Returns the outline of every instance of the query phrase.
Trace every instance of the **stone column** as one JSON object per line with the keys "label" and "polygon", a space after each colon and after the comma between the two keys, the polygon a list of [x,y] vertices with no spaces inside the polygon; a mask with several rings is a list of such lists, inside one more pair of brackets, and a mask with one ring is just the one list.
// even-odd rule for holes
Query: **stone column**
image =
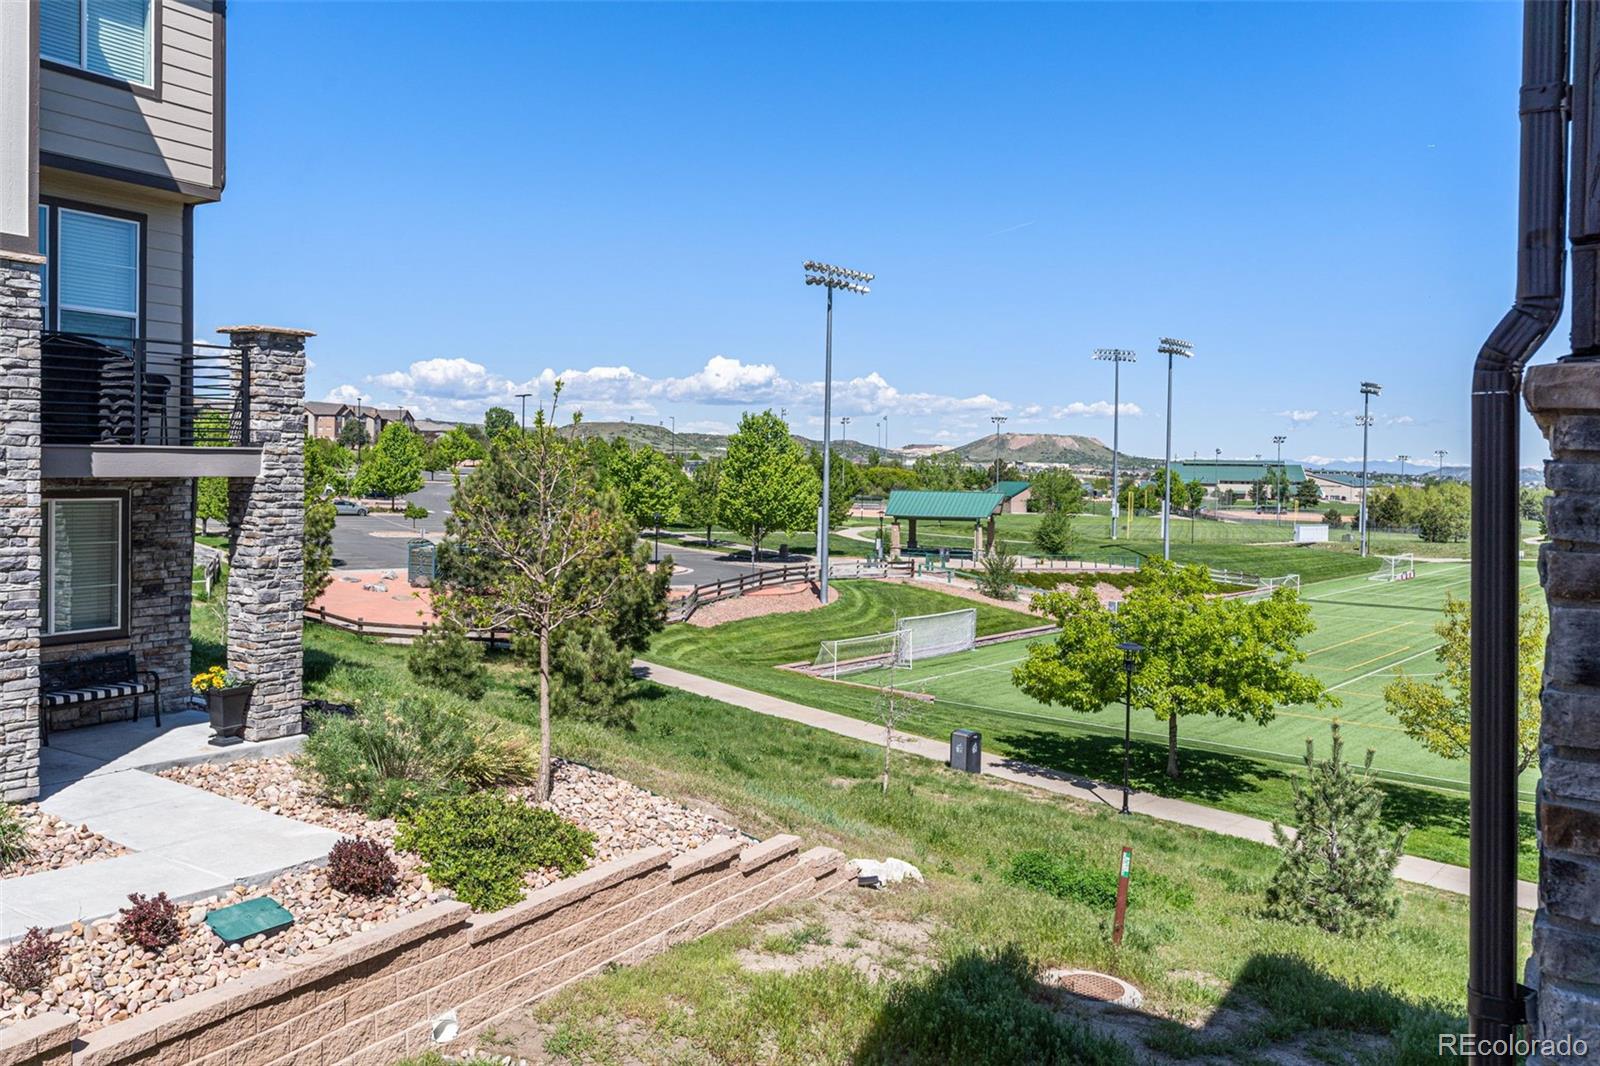
{"label": "stone column", "polygon": [[256,477],[229,479],[229,563],[226,636],[229,667],[255,683],[245,734],[247,740],[262,740],[298,733],[301,722],[304,529],[304,422],[305,339],[314,335],[308,331],[264,326],[222,327],[248,368],[248,444],[261,449],[260,470]]}
{"label": "stone column", "polygon": [[42,598],[41,415],[41,349],[40,256],[0,252],[0,800],[13,801],[35,797],[39,791],[39,662]]}
{"label": "stone column", "polygon": [[[1529,983],[1538,987],[1533,1038],[1557,1040],[1565,1036],[1586,1041],[1590,1056],[1600,1050],[1600,361],[1571,361],[1535,366],[1527,372],[1524,389],[1527,404],[1548,441],[1553,459],[1546,465],[1548,543],[1541,548],[1540,571],[1549,604],[1550,622],[1543,687],[1538,814],[1540,857],[1540,906],[1536,915]],[[1590,1061],[1586,1056],[1555,1054],[1538,1059],[1543,1063]]]}

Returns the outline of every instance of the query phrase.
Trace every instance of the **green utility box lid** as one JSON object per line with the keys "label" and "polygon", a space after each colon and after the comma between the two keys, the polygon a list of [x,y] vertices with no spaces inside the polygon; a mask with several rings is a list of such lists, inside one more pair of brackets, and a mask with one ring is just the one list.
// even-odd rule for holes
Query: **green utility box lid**
{"label": "green utility box lid", "polygon": [[293,923],[293,916],[280,904],[269,897],[261,897],[214,910],[207,914],[205,922],[222,941],[229,944],[241,942],[259,934],[271,934],[286,928]]}

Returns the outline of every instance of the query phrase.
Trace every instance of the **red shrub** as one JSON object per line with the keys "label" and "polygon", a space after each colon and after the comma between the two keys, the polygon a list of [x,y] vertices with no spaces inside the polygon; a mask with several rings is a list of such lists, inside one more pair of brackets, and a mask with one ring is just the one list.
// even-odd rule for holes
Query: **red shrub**
{"label": "red shrub", "polygon": [[150,951],[156,951],[175,943],[180,939],[183,929],[176,906],[163,892],[152,898],[136,893],[129,895],[130,906],[121,909],[117,929],[123,938]]}
{"label": "red shrub", "polygon": [[393,890],[398,873],[398,868],[386,849],[378,842],[359,838],[343,838],[334,845],[329,854],[328,877],[330,886],[341,892],[366,896],[386,895]]}
{"label": "red shrub", "polygon": [[37,989],[50,980],[54,965],[61,953],[61,947],[40,927],[35,926],[29,929],[0,960],[0,977],[15,988],[22,991]]}

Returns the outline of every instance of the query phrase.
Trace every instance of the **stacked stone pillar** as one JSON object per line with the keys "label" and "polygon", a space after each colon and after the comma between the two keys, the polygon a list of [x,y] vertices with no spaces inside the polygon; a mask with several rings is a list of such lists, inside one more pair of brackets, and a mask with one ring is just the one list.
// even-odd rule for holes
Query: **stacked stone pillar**
{"label": "stacked stone pillar", "polygon": [[40,270],[42,257],[0,251],[0,800],[17,801],[39,794],[39,664],[42,593],[41,414],[41,329]]}
{"label": "stacked stone pillar", "polygon": [[[1573,360],[1530,368],[1524,386],[1526,402],[1547,439],[1553,459],[1546,466],[1546,480],[1552,494],[1545,503],[1549,541],[1542,549],[1539,568],[1551,611],[1542,696],[1541,769],[1538,803],[1540,858],[1540,906],[1536,916],[1530,982],[1538,986],[1534,1039],[1585,1041],[1589,1055],[1600,1054],[1600,361]],[[1556,1054],[1541,1057],[1543,1063],[1580,1062],[1580,1056]]]}
{"label": "stacked stone pillar", "polygon": [[260,449],[260,471],[255,478],[232,478],[229,483],[229,562],[226,635],[229,668],[255,684],[244,734],[248,740],[263,740],[298,733],[301,723],[304,531],[304,420],[305,342],[309,331],[262,326],[223,327],[248,371],[248,415],[245,422],[249,444]]}

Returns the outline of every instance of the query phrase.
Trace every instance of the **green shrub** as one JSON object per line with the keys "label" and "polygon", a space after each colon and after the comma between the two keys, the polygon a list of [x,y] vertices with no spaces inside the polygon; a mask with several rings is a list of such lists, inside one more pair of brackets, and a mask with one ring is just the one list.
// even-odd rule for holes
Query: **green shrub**
{"label": "green shrub", "polygon": [[1016,598],[1017,558],[1002,549],[995,549],[985,553],[979,561],[979,567],[974,577],[978,590],[985,595],[995,599],[1012,600]]}
{"label": "green shrub", "polygon": [[524,873],[551,866],[566,875],[579,871],[593,852],[594,835],[546,811],[498,793],[480,792],[437,798],[421,805],[403,820],[396,841],[396,848],[417,854],[426,862],[425,872],[434,883],[452,889],[458,898],[478,911],[497,910],[522,898]]}
{"label": "green shrub", "polygon": [[410,673],[419,681],[437,686],[471,700],[481,699],[487,691],[487,672],[483,663],[483,649],[477,642],[470,640],[460,626],[442,624],[433,627],[412,643],[407,654],[407,666]]}
{"label": "green shrub", "polygon": [[10,805],[0,802],[0,872],[32,855],[32,848],[27,840],[25,827]]}
{"label": "green shrub", "polygon": [[429,700],[408,697],[387,708],[367,707],[354,716],[320,716],[304,747],[303,765],[316,777],[325,795],[336,804],[360,808],[373,817],[396,817],[431,799],[499,785],[524,784],[535,779],[538,758],[523,738],[497,727],[480,725],[463,712],[442,707]]}
{"label": "green shrub", "polygon": [[1124,590],[1132,585],[1137,575],[1133,572],[1114,571],[1110,572],[1100,571],[1031,570],[1020,573],[1017,579],[1019,583],[1035,588],[1053,590],[1065,585],[1081,587],[1093,587],[1099,584],[1105,584]]}
{"label": "green shrub", "polygon": [[1045,555],[1063,555],[1070,551],[1074,542],[1071,519],[1065,511],[1054,510],[1045,514],[1036,525],[1033,534],[1034,545]]}

